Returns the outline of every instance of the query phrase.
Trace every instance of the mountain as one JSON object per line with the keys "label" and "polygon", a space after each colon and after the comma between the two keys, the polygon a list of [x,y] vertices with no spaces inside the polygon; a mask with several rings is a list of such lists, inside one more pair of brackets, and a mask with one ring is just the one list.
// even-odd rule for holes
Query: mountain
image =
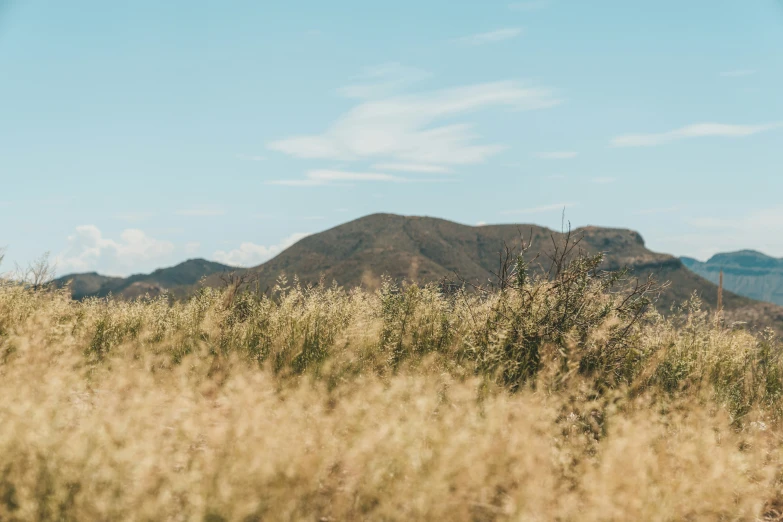
{"label": "mountain", "polygon": [[743,296],[762,301],[783,305],[783,259],[774,258],[753,250],[742,250],[735,252],[715,254],[708,261],[703,262],[687,257],[680,258],[684,265],[695,273],[716,284],[718,283],[720,270],[724,271],[724,288]]}
{"label": "mountain", "polygon": [[95,272],[88,272],[90,273],[72,274],[54,280],[56,287],[62,287],[69,282],[71,283],[71,292],[72,298],[78,300],[91,295],[97,295],[105,284],[107,287],[118,284],[124,279],[120,277],[103,276]]}
{"label": "mountain", "polygon": [[[361,286],[368,289],[378,288],[384,273],[396,280],[406,280],[424,283],[457,278],[473,283],[486,284],[498,268],[499,252],[506,245],[519,247],[522,236],[530,246],[526,254],[532,268],[540,272],[548,268],[546,256],[552,252],[552,241],[563,242],[563,234],[535,225],[499,225],[469,226],[437,218],[386,214],[372,214],[304,238],[264,264],[242,271],[257,279],[261,292],[273,288],[279,276],[285,274],[290,281],[295,275],[304,283],[333,282],[348,287]],[[642,279],[652,274],[660,281],[671,282],[658,301],[659,310],[666,312],[673,304],[681,304],[696,292],[708,307],[715,308],[718,288],[711,282],[688,269],[679,258],[647,250],[642,237],[636,232],[624,229],[585,227],[573,231],[573,237],[582,239],[578,247],[588,254],[605,252],[604,269],[617,269],[628,265],[633,275]],[[186,296],[194,291],[202,277],[204,285],[216,287],[223,286],[223,275],[231,267],[202,260],[190,260],[177,266],[127,278],[103,278],[95,273],[68,276],[59,280],[73,279],[74,297],[115,295],[130,298],[148,293],[156,296],[165,289],[175,298]],[[774,327],[783,332],[783,308],[749,299],[730,292],[724,292],[724,304],[727,319]]]}
{"label": "mountain", "polygon": [[[498,266],[498,253],[506,244],[519,246],[522,235],[529,244],[528,259],[532,261],[535,254],[541,253],[537,263],[545,264],[546,256],[552,249],[552,237],[558,242],[563,240],[563,234],[535,225],[497,225],[469,226],[437,218],[383,214],[372,214],[304,238],[264,264],[250,269],[250,273],[257,276],[261,290],[274,287],[277,278],[284,273],[291,279],[295,274],[303,283],[317,283],[322,276],[327,283],[334,281],[346,287],[359,286],[372,289],[378,287],[382,275],[387,274],[394,279],[424,282],[438,281],[444,278],[454,279],[456,274],[468,282],[487,283]],[[708,307],[715,307],[717,299],[717,286],[687,269],[679,258],[647,250],[640,234],[631,230],[594,227],[584,227],[573,231],[573,237],[582,238],[580,246],[586,253],[606,252],[604,268],[615,270],[628,265],[635,277],[644,278],[653,273],[659,280],[671,283],[658,302],[660,311],[668,311],[673,304],[680,304],[696,292]],[[724,306],[730,319],[767,325],[783,323],[783,308],[759,302],[724,291]],[[219,279],[213,275],[206,279],[207,284],[218,285]]]}
{"label": "mountain", "polygon": [[57,287],[61,287],[71,281],[71,294],[74,299],[82,299],[86,297],[104,297],[110,294],[124,298],[131,299],[148,294],[153,297],[167,291],[174,297],[184,297],[194,290],[196,286],[203,277],[227,272],[234,269],[226,265],[201,259],[191,259],[172,267],[159,269],[149,274],[136,274],[126,278],[102,276],[94,272],[88,273],[66,275],[53,281]]}

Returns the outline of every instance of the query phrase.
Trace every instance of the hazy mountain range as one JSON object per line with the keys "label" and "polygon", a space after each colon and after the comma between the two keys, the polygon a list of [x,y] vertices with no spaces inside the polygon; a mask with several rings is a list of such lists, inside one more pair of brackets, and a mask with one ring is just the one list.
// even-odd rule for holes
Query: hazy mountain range
{"label": "hazy mountain range", "polygon": [[[124,298],[132,298],[147,294],[154,296],[166,292],[176,298],[187,296],[200,285],[221,286],[226,273],[233,270],[247,273],[257,279],[260,290],[271,289],[280,275],[297,276],[303,283],[318,283],[320,279],[346,286],[377,288],[384,273],[397,280],[428,282],[459,277],[469,282],[487,283],[498,266],[498,253],[505,244],[519,246],[521,236],[531,245],[527,254],[535,271],[546,269],[546,255],[552,251],[552,238],[561,242],[562,234],[536,225],[499,225],[469,226],[437,218],[378,214],[373,214],[304,238],[272,259],[256,267],[239,269],[201,259],[189,260],[176,266],[123,278],[101,276],[95,273],[67,275],[56,280],[61,286],[70,280],[73,298],[102,297],[110,294]],[[641,236],[632,230],[592,227],[573,230],[573,237],[582,238],[580,246],[586,253],[606,252],[605,268],[629,267],[635,276],[644,278],[653,273],[659,280],[671,283],[659,300],[659,309],[666,312],[672,304],[680,304],[696,292],[709,307],[715,306],[717,295],[715,261],[718,256],[705,263],[653,252],[647,249]],[[725,288],[743,293],[758,286],[759,292],[764,283],[755,283],[757,275],[772,278],[772,274],[783,274],[782,262],[754,253],[719,262],[727,273]],[[728,291],[724,295],[724,308],[736,318],[765,324],[778,323],[783,325],[783,308],[753,300]],[[782,295],[773,291],[769,294],[754,293],[753,297],[763,299]]]}
{"label": "hazy mountain range", "polygon": [[100,275],[95,272],[67,275],[54,280],[59,287],[71,281],[71,291],[73,299],[82,299],[86,297],[105,297],[111,295],[131,299],[147,294],[154,296],[167,292],[175,297],[183,297],[195,290],[196,286],[203,277],[217,273],[222,273],[232,270],[230,266],[202,259],[191,259],[172,267],[158,269],[149,274],[136,274],[125,278]]}
{"label": "hazy mountain range", "polygon": [[717,254],[704,262],[688,257],[681,257],[683,264],[691,270],[714,283],[718,284],[720,271],[724,272],[724,287],[731,291],[754,299],[783,305],[783,259],[774,258],[753,250],[744,250],[735,252]]}

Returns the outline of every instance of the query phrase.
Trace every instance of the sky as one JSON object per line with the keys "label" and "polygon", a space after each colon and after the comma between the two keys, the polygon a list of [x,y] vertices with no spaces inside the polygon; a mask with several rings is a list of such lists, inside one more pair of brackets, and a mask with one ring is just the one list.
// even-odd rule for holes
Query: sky
{"label": "sky", "polygon": [[260,264],[304,236],[374,212],[435,216],[467,224],[534,223],[560,229],[563,213],[573,227],[592,225],[637,229],[652,250],[704,259],[717,252],[748,248],[783,257],[783,2],[779,0],[558,0],[506,1],[400,0],[380,3],[355,0],[206,1],[0,0],[0,246],[7,249],[2,271],[51,251],[59,274],[92,271],[115,275],[145,272],[198,256],[242,267]]}

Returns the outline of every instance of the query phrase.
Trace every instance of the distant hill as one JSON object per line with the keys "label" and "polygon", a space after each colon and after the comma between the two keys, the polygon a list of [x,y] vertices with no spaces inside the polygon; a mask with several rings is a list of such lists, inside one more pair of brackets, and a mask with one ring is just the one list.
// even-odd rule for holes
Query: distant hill
{"label": "distant hill", "polygon": [[[486,284],[498,267],[498,254],[505,244],[518,248],[522,235],[530,245],[528,255],[531,262],[536,254],[542,254],[536,262],[546,266],[546,255],[552,251],[552,237],[557,242],[562,241],[562,234],[536,225],[501,225],[469,226],[437,218],[386,214],[372,214],[304,238],[264,264],[243,271],[257,278],[261,291],[273,288],[279,276],[285,274],[291,281],[295,275],[304,283],[333,282],[348,287],[378,288],[383,274],[397,280],[406,280],[424,283],[459,277],[472,283]],[[715,284],[686,268],[681,259],[648,250],[641,236],[632,230],[594,227],[584,227],[573,231],[573,237],[582,238],[580,246],[587,253],[605,252],[605,269],[630,268],[634,276],[643,278],[653,273],[658,280],[672,283],[657,302],[660,311],[666,311],[674,304],[680,304],[696,292],[708,307],[716,306],[717,290]],[[61,278],[58,282],[73,278],[73,297],[116,295],[128,299],[145,294],[156,295],[165,290],[176,299],[194,292],[202,276],[206,286],[222,287],[221,274],[236,269],[203,260],[190,260],[177,266],[127,278],[105,278],[96,274],[83,274]],[[728,319],[744,321],[783,330],[783,308],[725,291],[724,304]]]}
{"label": "distant hill", "polygon": [[783,305],[783,259],[774,258],[753,250],[742,250],[735,252],[716,254],[707,261],[703,262],[687,257],[680,258],[684,265],[695,273],[716,284],[718,283],[720,270],[724,271],[724,287],[733,292],[754,299]]}
{"label": "distant hill", "polygon": [[[499,225],[469,226],[437,218],[380,214],[372,214],[304,238],[269,261],[248,270],[258,277],[260,289],[272,288],[277,278],[284,273],[290,279],[295,275],[304,283],[317,283],[322,276],[327,283],[334,281],[346,287],[361,286],[371,289],[378,287],[383,273],[397,280],[428,282],[454,278],[456,274],[471,282],[486,283],[498,266],[498,253],[505,244],[519,246],[521,234],[530,244],[529,257],[542,252],[539,262],[545,263],[545,254],[551,251],[552,238],[561,242],[562,234],[534,225]],[[605,268],[614,270],[627,265],[636,277],[645,278],[652,273],[661,281],[671,281],[670,285],[659,301],[659,309],[663,311],[686,300],[696,292],[708,307],[715,307],[717,298],[717,286],[687,269],[677,257],[648,251],[640,234],[631,230],[594,227],[584,227],[573,231],[574,237],[583,237],[581,247],[588,253],[606,252]],[[724,306],[730,319],[768,325],[783,325],[783,308],[724,292]],[[209,276],[206,283],[213,285],[220,284],[216,276]]]}
{"label": "distant hill", "polygon": [[55,284],[60,288],[71,281],[71,294],[74,299],[82,299],[86,297],[104,297],[110,294],[127,299],[131,299],[148,294],[153,297],[165,292],[175,297],[182,297],[192,292],[199,281],[206,276],[223,273],[234,269],[222,264],[201,259],[191,259],[172,267],[159,269],[149,274],[136,274],[126,278],[102,276],[94,272],[88,273],[66,275],[55,280]]}

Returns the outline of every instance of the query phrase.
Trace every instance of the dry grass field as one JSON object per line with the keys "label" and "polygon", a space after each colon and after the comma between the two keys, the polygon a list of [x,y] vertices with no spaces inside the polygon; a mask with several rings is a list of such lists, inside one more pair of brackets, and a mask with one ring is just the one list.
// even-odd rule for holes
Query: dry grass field
{"label": "dry grass field", "polygon": [[595,269],[594,259],[583,258],[566,265],[553,277],[527,279],[524,264],[514,265],[498,289],[485,292],[442,291],[436,286],[397,286],[388,282],[374,293],[326,286],[307,288],[283,281],[271,295],[205,288],[189,300],[172,304],[164,297],[126,302],[107,299],[72,301],[65,290],[35,289],[6,281],[0,289],[0,520],[210,521],[303,520],[579,520],[780,520],[783,509],[781,434],[783,355],[772,333],[739,330],[700,310],[696,298],[665,317],[649,306],[650,290]]}

